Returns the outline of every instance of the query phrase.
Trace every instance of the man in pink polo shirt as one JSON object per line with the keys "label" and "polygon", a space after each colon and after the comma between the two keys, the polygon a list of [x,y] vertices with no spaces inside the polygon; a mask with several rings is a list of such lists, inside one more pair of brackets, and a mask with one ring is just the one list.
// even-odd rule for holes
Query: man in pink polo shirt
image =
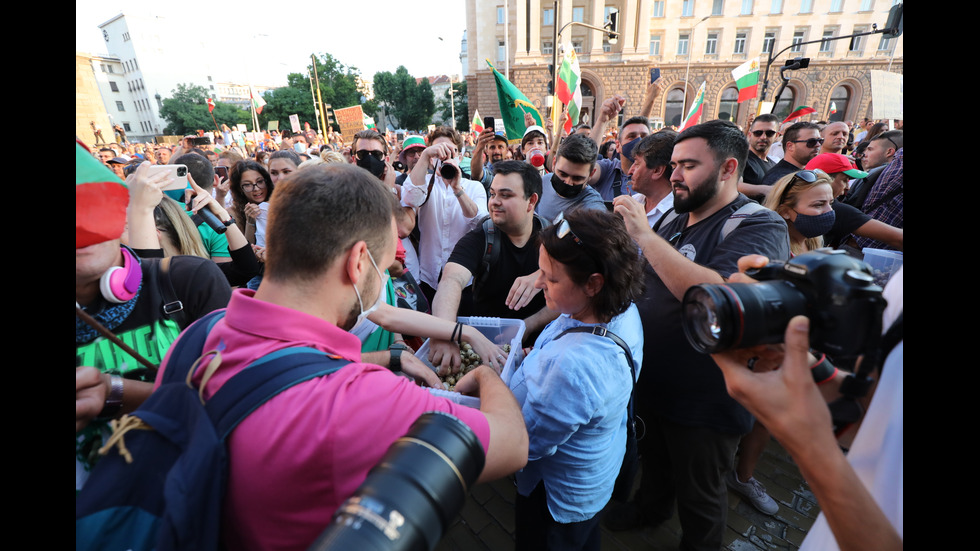
{"label": "man in pink polo shirt", "polygon": [[229,303],[226,316],[214,326],[203,348],[223,350],[221,365],[205,386],[205,399],[214,394],[229,378],[260,357],[288,347],[312,347],[352,362],[337,372],[291,387],[259,407],[240,424],[228,439],[229,475],[222,530],[223,543],[229,549],[306,549],[327,526],[336,508],[355,491],[392,443],[407,432],[412,423],[425,411],[442,411],[456,416],[473,430],[484,447],[487,459],[480,481],[502,477],[525,466],[529,442],[519,406],[495,371],[483,365],[456,384],[459,391],[480,396],[480,410],[468,408],[438,397],[379,366],[360,363],[361,342],[348,332],[376,306],[385,283],[380,268],[393,263],[396,239],[393,196],[379,180],[357,166],[333,164],[302,171],[278,187],[268,218],[266,274],[258,291],[236,290]]}

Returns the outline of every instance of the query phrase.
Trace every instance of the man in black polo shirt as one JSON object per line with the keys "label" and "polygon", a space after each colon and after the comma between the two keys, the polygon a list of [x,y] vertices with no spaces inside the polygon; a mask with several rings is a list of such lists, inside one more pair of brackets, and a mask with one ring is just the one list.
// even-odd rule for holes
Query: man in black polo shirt
{"label": "man in black polo shirt", "polygon": [[768,157],[769,150],[778,131],[779,120],[776,116],[767,113],[758,116],[753,122],[747,135],[749,147],[749,152],[743,174],[738,190],[752,199],[762,203],[770,188],[761,185],[765,174],[776,165],[777,161]]}
{"label": "man in black polo shirt", "polygon": [[820,136],[819,126],[814,123],[806,122],[798,122],[789,127],[784,134],[783,138],[784,158],[766,173],[761,185],[770,187],[785,175],[799,171],[818,153],[823,140]]}

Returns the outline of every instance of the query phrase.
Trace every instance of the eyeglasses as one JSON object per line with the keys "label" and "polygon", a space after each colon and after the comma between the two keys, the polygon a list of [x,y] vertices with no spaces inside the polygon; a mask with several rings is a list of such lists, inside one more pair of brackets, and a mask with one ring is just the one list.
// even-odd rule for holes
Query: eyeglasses
{"label": "eyeglasses", "polygon": [[887,140],[895,147],[896,151],[900,148],[898,144],[890,138],[888,137],[883,138]]}
{"label": "eyeglasses", "polygon": [[785,200],[788,192],[795,184],[797,180],[801,180],[807,183],[814,183],[822,175],[826,175],[826,173],[820,170],[802,170],[797,172],[787,185],[784,188],[780,196],[780,199],[777,205],[781,205]]}
{"label": "eyeglasses", "polygon": [[575,233],[571,230],[569,222],[564,217],[564,213],[560,212],[553,222],[553,225],[557,227],[556,232],[558,238],[561,239],[570,234],[578,245],[582,245],[582,242]]}
{"label": "eyeglasses", "polygon": [[750,132],[756,137],[760,137],[764,134],[768,137],[772,137],[776,134],[776,130],[755,130]]}
{"label": "eyeglasses", "polygon": [[811,149],[820,145],[825,141],[821,138],[812,138],[805,140],[790,140],[791,143],[798,143],[805,142],[806,147]]}
{"label": "eyeglasses", "polygon": [[383,160],[385,154],[381,151],[358,150],[355,155],[360,160],[365,160],[369,154],[371,156],[378,160]]}
{"label": "eyeglasses", "polygon": [[241,187],[242,190],[247,193],[252,191],[255,189],[266,189],[266,182],[262,179],[258,179],[254,184],[248,183],[242,184]]}

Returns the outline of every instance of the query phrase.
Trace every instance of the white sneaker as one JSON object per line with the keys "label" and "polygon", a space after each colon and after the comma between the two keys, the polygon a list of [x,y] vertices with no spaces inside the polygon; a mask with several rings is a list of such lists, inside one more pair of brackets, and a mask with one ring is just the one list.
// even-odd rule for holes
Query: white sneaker
{"label": "white sneaker", "polygon": [[773,515],[777,513],[779,509],[778,504],[767,493],[764,486],[752,476],[746,484],[739,481],[735,472],[731,470],[726,478],[728,486],[750,501],[755,508],[764,513],[769,515]]}

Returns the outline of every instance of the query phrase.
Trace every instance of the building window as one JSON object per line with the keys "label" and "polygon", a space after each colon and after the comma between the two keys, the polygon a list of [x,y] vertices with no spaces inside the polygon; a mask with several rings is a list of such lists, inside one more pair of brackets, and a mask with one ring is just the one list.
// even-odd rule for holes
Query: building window
{"label": "building window", "polygon": [[497,61],[501,61],[505,60],[506,56],[506,51],[505,42],[502,40],[498,40],[497,57]]}
{"label": "building window", "polygon": [[763,45],[762,49],[763,53],[772,53],[774,45],[776,35],[775,31],[766,31],[764,35]]}
{"label": "building window", "polygon": [[110,81],[109,84],[111,91],[115,92],[119,92],[118,86],[116,82],[112,81]]}
{"label": "building window", "polygon": [[891,50],[891,37],[885,36],[887,35],[882,35],[879,43],[878,48],[879,52],[887,52]]}
{"label": "building window", "polygon": [[573,7],[573,22],[584,22],[584,7]]}
{"label": "building window", "polygon": [[805,30],[795,30],[792,41],[793,46],[790,51],[794,53],[799,53],[803,51],[803,47],[801,43],[805,40]]}
{"label": "building window", "polygon": [[822,40],[820,45],[819,52],[824,53],[833,53],[833,41],[829,39],[834,37],[836,32],[835,29],[825,29],[823,33]]}
{"label": "building window", "polygon": [[135,59],[133,59],[132,62],[136,70],[139,70],[138,63],[139,62]]}
{"label": "building window", "polygon": [[[863,49],[864,36],[856,36],[851,38],[849,48],[850,52],[860,53]],[[857,34],[867,32],[867,28],[863,26],[856,26],[853,30],[853,34]]]}
{"label": "building window", "polygon": [[664,18],[664,0],[654,0],[653,5],[652,16],[656,18]]}
{"label": "building window", "polygon": [[130,33],[128,32],[126,32],[122,34],[123,41],[129,41],[130,39]]}
{"label": "building window", "polygon": [[553,42],[551,41],[546,41],[542,43],[542,53],[545,54],[549,54],[549,55],[554,53],[554,49]]}
{"label": "building window", "polygon": [[723,15],[723,8],[724,0],[713,0],[712,5],[712,11],[711,15],[715,16],[719,16]]}
{"label": "building window", "polygon": [[112,65],[108,65],[107,67],[108,71],[109,74],[113,74],[114,72],[113,66]]}
{"label": "building window", "polygon": [[812,13],[813,4],[813,0],[802,0],[801,3],[800,13],[806,14]]}
{"label": "building window", "polygon": [[603,52],[608,53],[612,51],[612,46],[609,42],[608,39],[608,35],[604,35],[603,38],[603,42],[602,46]]}
{"label": "building window", "polygon": [[684,96],[684,92],[682,88],[673,88],[668,92],[665,104],[665,124],[679,127],[685,115]]}
{"label": "building window", "polygon": [[550,9],[544,9],[542,19],[542,25],[554,25],[554,8]]}
{"label": "building window", "polygon": [[771,4],[770,13],[773,14],[781,14],[783,7],[783,0],[772,0]]}
{"label": "building window", "polygon": [[708,32],[705,49],[705,55],[713,55],[717,54],[718,32]]}
{"label": "building window", "polygon": [[718,119],[734,122],[737,118],[738,114],[738,91],[736,87],[729,87],[723,91],[719,104]]}
{"label": "building window", "polygon": [[688,55],[689,36],[688,34],[680,34],[678,38],[677,55]]}
{"label": "building window", "polygon": [[649,54],[652,56],[657,56],[661,55],[661,34],[652,34],[650,38],[650,47]]}
{"label": "building window", "polygon": [[733,53],[737,55],[745,55],[745,48],[747,37],[747,31],[740,31],[736,33]]}
{"label": "building window", "polygon": [[583,52],[583,41],[581,40],[576,40],[572,42],[572,44],[573,48],[577,55],[578,54],[582,54]]}
{"label": "building window", "polygon": [[124,105],[122,101],[115,101],[117,109],[120,112],[124,112],[125,110]]}
{"label": "building window", "polygon": [[861,0],[859,11],[864,12],[873,11],[874,0]]}
{"label": "building window", "polygon": [[839,13],[843,11],[842,9],[843,5],[843,0],[831,0],[830,13]]}
{"label": "building window", "polygon": [[795,91],[791,86],[787,86],[783,91],[778,102],[772,112],[774,114],[781,120],[788,116],[791,111],[795,103]]}
{"label": "building window", "polygon": [[136,102],[134,102],[134,107],[137,112],[139,112],[140,111],[139,104]]}
{"label": "building window", "polygon": [[838,86],[833,91],[830,98],[833,105],[836,109],[836,112],[829,115],[828,121],[831,122],[841,121],[845,119],[850,99],[850,90],[844,86]]}
{"label": "building window", "polygon": [[504,24],[505,22],[506,13],[504,7],[500,6],[502,7],[497,7],[497,24]]}
{"label": "building window", "polygon": [[123,126],[125,131],[130,132],[131,130],[131,128],[130,123],[126,122],[123,122]]}
{"label": "building window", "polygon": [[753,12],[753,8],[754,0],[742,0],[741,15],[751,15]]}
{"label": "building window", "polygon": [[683,0],[682,7],[682,16],[689,17],[693,16],[694,0]]}

